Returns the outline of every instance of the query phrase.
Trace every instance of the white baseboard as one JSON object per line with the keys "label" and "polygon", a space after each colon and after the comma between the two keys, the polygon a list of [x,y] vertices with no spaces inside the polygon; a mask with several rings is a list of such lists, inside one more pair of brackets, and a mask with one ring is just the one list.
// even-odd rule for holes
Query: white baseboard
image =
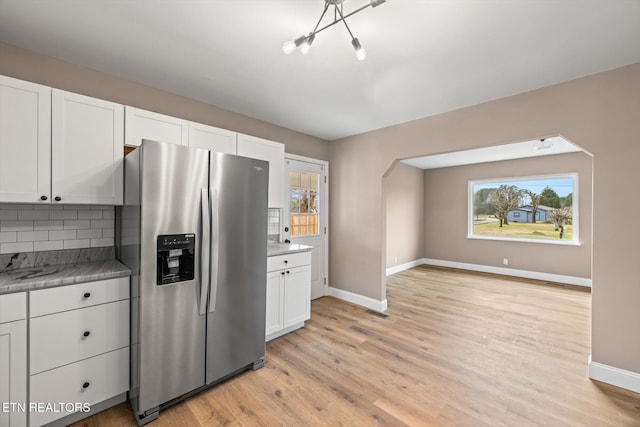
{"label": "white baseboard", "polygon": [[450,261],[422,258],[422,264],[447,267],[468,270],[490,273],[519,277],[540,280],[567,284],[588,287],[592,287],[592,280],[588,278],[584,278],[571,276],[562,275],[515,269],[482,265]]}
{"label": "white baseboard", "polygon": [[328,295],[359,305],[363,306],[372,310],[380,312],[383,312],[387,310],[387,300],[385,299],[381,301],[370,298],[365,296],[329,286],[328,289]]}
{"label": "white baseboard", "polygon": [[589,357],[589,377],[592,379],[613,385],[625,389],[632,391],[636,393],[640,393],[640,374],[592,361],[591,354]]}
{"label": "white baseboard", "polygon": [[421,259],[417,259],[419,260],[410,261],[410,262],[399,265],[394,266],[386,269],[386,275],[388,276],[420,265],[424,264],[423,260]]}

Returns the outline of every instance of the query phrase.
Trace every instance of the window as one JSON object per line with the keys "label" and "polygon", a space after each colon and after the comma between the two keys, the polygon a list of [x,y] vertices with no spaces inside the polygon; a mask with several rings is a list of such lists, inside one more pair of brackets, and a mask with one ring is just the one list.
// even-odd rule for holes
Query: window
{"label": "window", "polygon": [[291,236],[305,236],[318,234],[318,209],[319,203],[318,196],[319,174],[294,171],[290,171],[290,197],[290,230]]}
{"label": "window", "polygon": [[578,228],[577,174],[553,175],[472,181],[469,182],[469,238],[565,244],[579,244]]}

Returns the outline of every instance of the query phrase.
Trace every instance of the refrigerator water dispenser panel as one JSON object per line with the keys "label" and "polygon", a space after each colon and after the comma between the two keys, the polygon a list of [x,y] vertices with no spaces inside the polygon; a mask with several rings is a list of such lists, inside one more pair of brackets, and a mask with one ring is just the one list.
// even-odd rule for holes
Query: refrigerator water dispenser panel
{"label": "refrigerator water dispenser panel", "polygon": [[189,281],[194,279],[195,253],[195,234],[173,234],[171,235],[159,235],[157,238],[157,285],[162,285],[171,284],[184,281]]}

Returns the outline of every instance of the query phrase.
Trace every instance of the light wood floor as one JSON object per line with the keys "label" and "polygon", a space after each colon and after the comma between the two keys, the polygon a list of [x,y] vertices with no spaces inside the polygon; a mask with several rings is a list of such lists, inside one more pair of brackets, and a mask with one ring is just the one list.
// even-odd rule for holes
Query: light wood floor
{"label": "light wood floor", "polygon": [[[324,425],[367,426],[371,425],[410,426],[640,426],[640,395],[589,380],[587,362],[590,351],[590,293],[579,290],[496,276],[425,267],[419,267],[388,277],[388,310],[385,316],[328,296],[312,302],[312,318],[305,328],[268,343],[265,368],[243,374],[164,411],[151,426],[213,426],[222,425],[305,426]],[[127,405],[123,404],[76,424],[91,426],[134,426],[135,422]]]}

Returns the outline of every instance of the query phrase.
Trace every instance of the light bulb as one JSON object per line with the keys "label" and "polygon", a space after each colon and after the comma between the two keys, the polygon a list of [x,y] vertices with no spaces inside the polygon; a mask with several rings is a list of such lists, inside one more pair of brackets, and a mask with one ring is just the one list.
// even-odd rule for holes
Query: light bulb
{"label": "light bulb", "polygon": [[310,50],[311,45],[315,38],[315,36],[316,35],[312,34],[307,37],[306,36],[300,48],[302,54],[307,55]]}
{"label": "light bulb", "polygon": [[284,53],[288,55],[289,54],[293,52],[296,48],[295,42],[291,40],[286,42],[282,45],[282,49]]}
{"label": "light bulb", "polygon": [[353,40],[352,38],[352,44],[355,50],[356,58],[360,61],[364,60],[366,57],[366,52],[364,48],[361,45],[358,39],[354,38]]}

